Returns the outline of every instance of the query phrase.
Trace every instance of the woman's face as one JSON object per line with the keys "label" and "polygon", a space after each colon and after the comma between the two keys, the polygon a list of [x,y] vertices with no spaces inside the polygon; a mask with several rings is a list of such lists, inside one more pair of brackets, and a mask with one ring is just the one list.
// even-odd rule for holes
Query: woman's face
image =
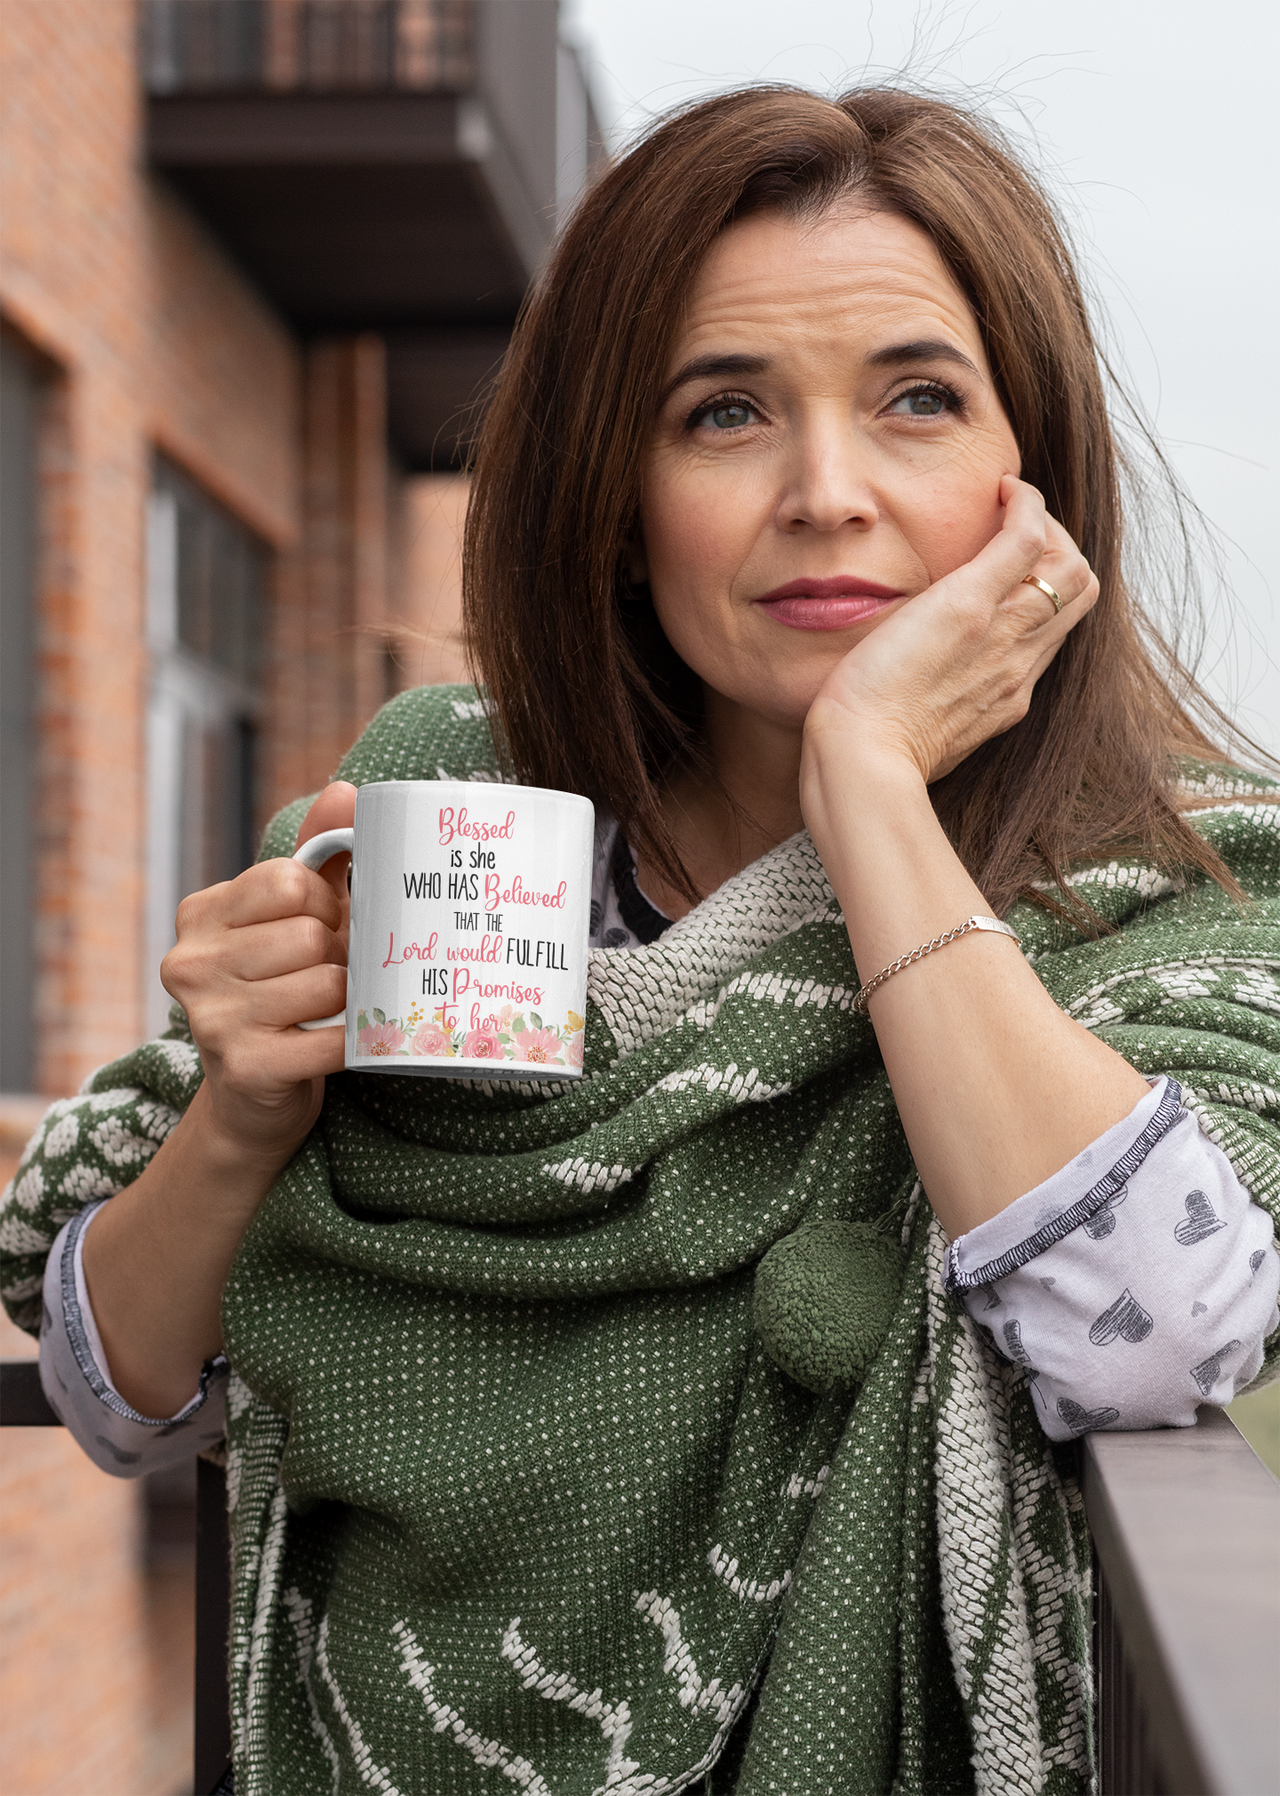
{"label": "woman's face", "polygon": [[666,391],[645,460],[636,577],[649,581],[658,618],[671,644],[714,695],[783,726],[800,727],[817,692],[839,659],[884,618],[974,555],[1000,528],[999,479],[1020,472],[1019,450],[998,398],[974,317],[927,235],[897,215],[845,211],[805,223],[767,212],[734,224],[715,243],[692,287],[666,375]]}

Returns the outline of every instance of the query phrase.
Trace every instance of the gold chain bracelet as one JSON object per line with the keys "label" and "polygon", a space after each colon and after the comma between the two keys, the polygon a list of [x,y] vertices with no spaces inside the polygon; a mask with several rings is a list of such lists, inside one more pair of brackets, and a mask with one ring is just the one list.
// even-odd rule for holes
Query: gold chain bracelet
{"label": "gold chain bracelet", "polygon": [[939,948],[948,945],[971,931],[984,931],[1001,933],[1020,943],[1020,938],[1010,925],[991,916],[975,915],[966,919],[963,923],[894,961],[861,987],[853,1003],[854,1012],[866,1014],[869,996],[892,976]]}

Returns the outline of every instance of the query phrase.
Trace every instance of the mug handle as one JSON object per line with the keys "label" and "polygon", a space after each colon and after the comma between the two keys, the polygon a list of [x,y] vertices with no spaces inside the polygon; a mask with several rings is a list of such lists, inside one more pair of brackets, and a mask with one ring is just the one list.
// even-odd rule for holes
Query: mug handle
{"label": "mug handle", "polygon": [[[355,829],[347,827],[326,831],[312,838],[298,849],[292,858],[313,870],[318,870],[335,855],[344,852],[353,853]],[[329,1017],[301,1022],[297,1026],[305,1031],[336,1026],[345,1026],[346,1016],[345,1009]]]}

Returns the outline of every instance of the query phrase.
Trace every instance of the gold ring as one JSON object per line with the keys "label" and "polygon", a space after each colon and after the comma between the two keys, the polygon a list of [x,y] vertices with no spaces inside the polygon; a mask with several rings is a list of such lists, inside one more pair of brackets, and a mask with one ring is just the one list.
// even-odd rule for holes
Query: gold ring
{"label": "gold ring", "polygon": [[1033,575],[1026,576],[1022,583],[1032,585],[1050,599],[1054,606],[1055,615],[1061,612],[1064,602],[1053,587],[1038,577]]}

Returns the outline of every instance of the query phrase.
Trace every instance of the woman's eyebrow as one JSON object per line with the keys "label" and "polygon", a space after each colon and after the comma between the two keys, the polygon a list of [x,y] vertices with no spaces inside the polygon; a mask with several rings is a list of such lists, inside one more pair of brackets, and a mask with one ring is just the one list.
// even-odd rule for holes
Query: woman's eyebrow
{"label": "woman's eyebrow", "polygon": [[959,365],[981,379],[981,372],[969,357],[945,339],[919,339],[890,346],[872,353],[866,359],[868,364],[874,367],[892,366],[923,361],[941,361]]}
{"label": "woman's eyebrow", "polygon": [[[767,373],[771,365],[769,358],[745,353],[712,353],[688,360],[665,386],[660,403],[664,404],[681,385],[705,379],[743,377]],[[945,339],[917,339],[901,344],[891,345],[874,352],[865,359],[873,367],[891,366],[924,361],[941,361],[959,365],[980,379],[982,374],[973,361],[954,345]]]}
{"label": "woman's eyebrow", "polygon": [[746,354],[714,353],[692,359],[683,365],[667,384],[662,396],[663,404],[680,385],[710,378],[732,378],[736,376],[758,375],[767,372],[771,364],[767,357]]}

